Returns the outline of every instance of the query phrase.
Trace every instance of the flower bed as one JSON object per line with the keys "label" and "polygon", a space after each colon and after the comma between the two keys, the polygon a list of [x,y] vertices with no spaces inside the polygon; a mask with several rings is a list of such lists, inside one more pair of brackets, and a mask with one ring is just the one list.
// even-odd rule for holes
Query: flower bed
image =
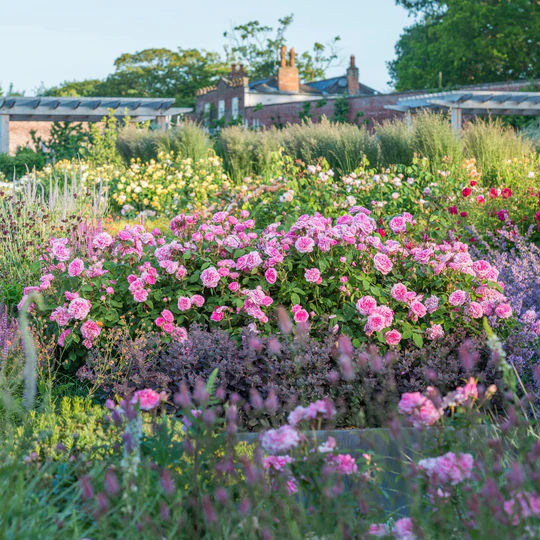
{"label": "flower bed", "polygon": [[284,306],[279,322],[282,331],[291,324],[285,314],[316,332],[329,330],[350,336],[355,346],[374,341],[383,348],[400,347],[411,341],[420,348],[426,340],[436,340],[457,328],[465,328],[473,334],[481,330],[480,319],[485,315],[500,320],[509,319],[513,313],[502,292],[502,284],[497,283],[498,270],[486,261],[472,259],[464,243],[416,241],[415,221],[409,213],[387,218],[392,234],[383,239],[378,232],[378,224],[363,207],[353,207],[350,212],[334,221],[320,215],[302,216],[288,229],[275,224],[257,234],[255,221],[244,211],[237,217],[221,211],[202,224],[198,216],[181,214],[171,220],[170,229],[177,238],[169,243],[160,230],[147,231],[141,226],[127,227],[114,238],[105,232],[94,237],[90,256],[84,260],[73,253],[66,238],[51,239],[50,245],[43,254],[44,271],[40,285],[26,288],[25,293],[42,292],[51,312],[46,326],[71,353],[91,348],[114,326],[128,323],[134,330],[161,331],[165,339],[184,341],[190,324],[197,322],[225,328],[234,333],[246,325],[267,334],[277,331],[274,315],[276,306]]}

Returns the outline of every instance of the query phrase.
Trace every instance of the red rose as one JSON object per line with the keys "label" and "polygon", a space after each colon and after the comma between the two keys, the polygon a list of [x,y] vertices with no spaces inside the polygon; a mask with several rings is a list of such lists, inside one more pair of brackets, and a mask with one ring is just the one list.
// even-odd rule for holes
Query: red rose
{"label": "red rose", "polygon": [[457,210],[457,205],[456,207],[455,205],[449,208],[449,212],[451,215],[455,215],[459,212]]}
{"label": "red rose", "polygon": [[468,197],[471,193],[471,189],[470,188],[466,188],[462,190],[462,193],[464,197]]}

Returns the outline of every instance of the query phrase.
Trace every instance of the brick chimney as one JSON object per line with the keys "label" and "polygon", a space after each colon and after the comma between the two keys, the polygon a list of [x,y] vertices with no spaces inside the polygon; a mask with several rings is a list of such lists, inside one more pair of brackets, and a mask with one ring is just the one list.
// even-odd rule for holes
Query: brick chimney
{"label": "brick chimney", "polygon": [[286,62],[286,48],[284,45],[281,49],[281,60],[277,80],[279,91],[286,92],[292,92],[297,93],[300,89],[300,84],[299,71],[295,64],[295,52],[293,47],[290,51],[289,64],[288,66]]}
{"label": "brick chimney", "polygon": [[356,95],[360,93],[359,78],[359,71],[355,64],[355,56],[351,54],[350,61],[350,65],[347,71],[347,89],[348,95]]}
{"label": "brick chimney", "polygon": [[231,70],[228,75],[228,78],[231,80],[242,77],[246,77],[247,75],[245,71],[243,63],[242,65],[241,63],[238,67],[237,64],[231,64]]}

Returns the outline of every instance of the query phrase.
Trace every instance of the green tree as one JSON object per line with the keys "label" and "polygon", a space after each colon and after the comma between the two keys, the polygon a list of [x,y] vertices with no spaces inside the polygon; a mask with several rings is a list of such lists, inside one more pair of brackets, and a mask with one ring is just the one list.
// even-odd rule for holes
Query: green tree
{"label": "green tree", "polygon": [[163,49],[147,49],[139,52],[123,54],[115,60],[115,71],[104,80],[91,80],[68,82],[47,91],[45,95],[70,96],[104,96],[173,97],[177,106],[194,106],[196,89],[216,83],[219,77],[227,72],[227,66],[223,63],[219,54],[198,49],[179,49],[175,51]]}
{"label": "green tree", "polygon": [[409,10],[410,14],[416,16],[416,22],[405,30],[396,45],[396,59],[388,64],[393,84],[397,90],[428,89],[438,87],[440,72],[442,75],[442,85],[446,88],[459,85],[535,78],[540,76],[540,48],[538,44],[540,36],[540,10],[538,0],[396,0],[397,4]]}
{"label": "green tree", "polygon": [[[260,21],[253,21],[233,27],[232,31],[224,33],[224,37],[228,39],[228,44],[225,45],[225,51],[228,62],[234,62],[244,64],[251,78],[255,80],[268,78],[276,75],[280,62],[280,55],[281,47],[287,45],[286,32],[294,20],[294,16],[292,14],[279,19],[277,28],[261,25]],[[303,52],[297,56],[297,63],[302,80],[309,81],[324,77],[326,71],[339,57],[338,43],[341,37],[337,36],[325,44],[318,42],[314,43],[311,50]]]}

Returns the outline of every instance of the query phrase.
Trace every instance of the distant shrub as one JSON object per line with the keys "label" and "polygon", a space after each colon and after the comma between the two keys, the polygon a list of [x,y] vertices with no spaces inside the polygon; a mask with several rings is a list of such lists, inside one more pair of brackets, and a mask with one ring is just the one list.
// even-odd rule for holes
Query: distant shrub
{"label": "distant shrub", "polygon": [[376,125],[375,130],[376,137],[380,148],[380,164],[386,167],[393,164],[400,164],[409,165],[412,161],[414,157],[414,152],[412,140],[412,126],[409,126],[406,120],[394,119],[392,120],[386,120],[381,124]]}
{"label": "distant shrub", "polygon": [[46,157],[43,153],[34,151],[30,148],[19,148],[15,156],[0,153],[0,180],[4,175],[9,182],[15,178],[19,178],[34,170],[40,170],[46,165]]}
{"label": "distant shrub", "polygon": [[156,160],[161,152],[178,154],[185,158],[202,159],[208,157],[209,140],[202,128],[191,122],[187,122],[182,125],[166,131],[151,130],[147,127],[141,127],[129,126],[120,131],[116,145],[118,150],[124,161],[128,164],[133,160],[140,159],[143,163],[152,160]]}
{"label": "distant shrub", "polygon": [[475,158],[479,169],[483,176],[484,183],[495,185],[500,178],[500,172],[503,162],[509,160],[518,160],[530,154],[534,148],[531,141],[518,133],[510,126],[505,126],[500,119],[488,120],[479,118],[472,122],[468,123],[463,132],[463,144],[466,157]]}

